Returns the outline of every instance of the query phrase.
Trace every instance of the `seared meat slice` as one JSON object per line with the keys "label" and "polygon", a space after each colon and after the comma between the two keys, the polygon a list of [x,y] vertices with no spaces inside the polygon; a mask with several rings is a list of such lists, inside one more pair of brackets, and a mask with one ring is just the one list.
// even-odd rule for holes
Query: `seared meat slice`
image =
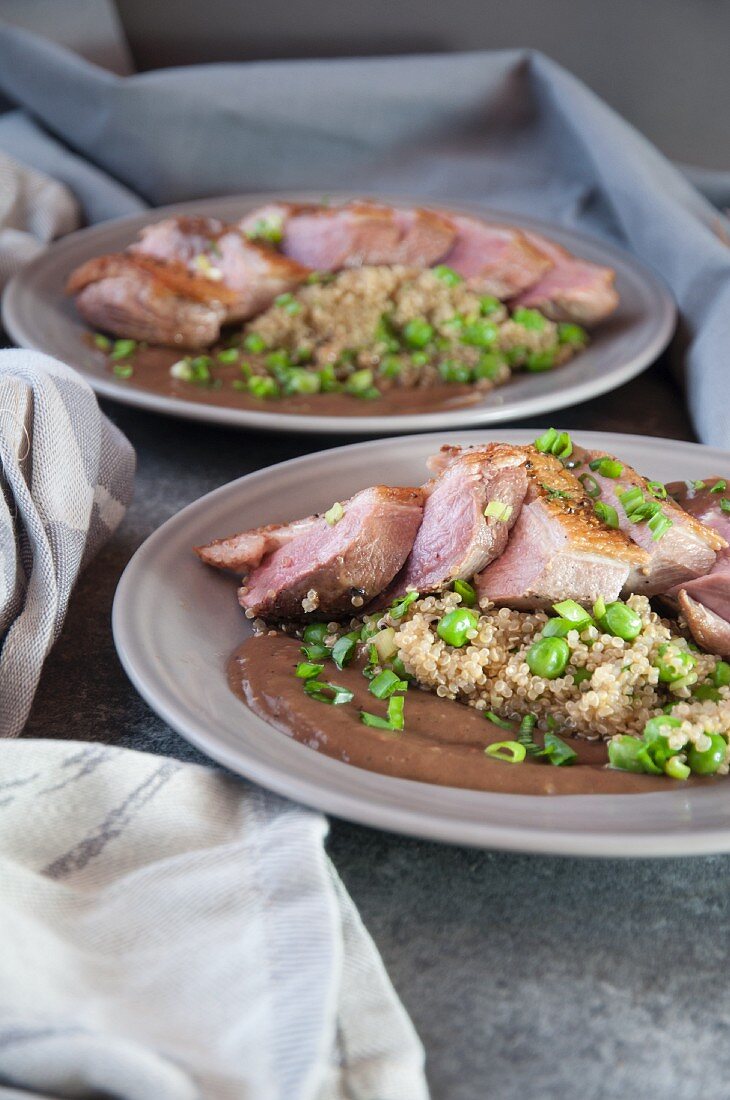
{"label": "seared meat slice", "polygon": [[129,248],[136,256],[150,256],[161,261],[182,263],[194,274],[230,291],[225,318],[226,323],[243,321],[266,309],[276,297],[295,288],[306,279],[309,269],[263,245],[250,240],[237,227],[227,227],[215,218],[176,217],[163,220],[143,230],[140,240]]}
{"label": "seared meat slice", "polygon": [[[526,456],[516,448],[500,444],[489,445],[462,452],[456,447],[452,456],[442,453],[439,459],[446,462],[439,476],[424,487],[426,495],[423,519],[407,562],[388,593],[388,602],[411,589],[424,594],[444,589],[454,580],[471,578],[502,553],[507,543],[508,535],[517,518],[527,489]],[[493,515],[485,516],[488,503],[501,506],[501,516],[495,506]]]}
{"label": "seared meat slice", "polygon": [[120,254],[98,257],[87,262],[73,272],[67,286],[68,293],[76,295],[76,308],[90,326],[116,335],[157,344],[198,348],[206,347],[217,340],[231,293],[193,275],[180,265],[165,265],[149,258]]}
{"label": "seared meat slice", "polygon": [[291,204],[271,204],[248,215],[239,223],[244,233],[255,238],[260,234],[265,238],[280,235],[282,253],[302,264],[321,271],[335,271],[343,268],[370,265],[401,264],[424,268],[435,263],[448,252],[455,238],[455,230],[451,219],[433,211],[417,208],[404,210],[362,200],[334,207]]}
{"label": "seared meat slice", "polygon": [[239,601],[246,610],[271,619],[331,618],[354,612],[387,587],[403,564],[412,546],[423,513],[423,491],[418,488],[393,488],[377,486],[362,491],[343,503],[342,517],[331,523],[324,516],[318,517],[301,533],[266,556],[260,565],[252,569],[239,593]]}
{"label": "seared meat slice", "polygon": [[[681,590],[678,598],[679,608],[683,614],[690,631],[697,643],[708,652],[730,660],[730,620],[718,614],[706,605],[691,598],[686,591]],[[724,583],[726,608],[728,601],[728,588],[730,588],[730,572],[727,572]]]}
{"label": "seared meat slice", "polygon": [[525,467],[529,481],[526,498],[504,553],[476,578],[475,583],[480,598],[519,609],[543,608],[567,597],[588,605],[601,596],[607,601],[616,600],[631,569],[646,563],[649,557],[622,533],[607,526],[596,516],[592,501],[575,478],[555,456],[540,454],[531,447],[520,448],[527,456]]}
{"label": "seared meat slice", "polygon": [[273,524],[215,540],[209,544],[194,548],[196,554],[208,565],[243,576],[259,566],[266,556],[310,530],[322,518],[318,515],[313,515],[284,525]]}
{"label": "seared meat slice", "polygon": [[646,522],[632,523],[619,499],[620,494],[634,487],[640,489],[647,500],[655,500],[646,480],[627,464],[620,462],[623,471],[615,478],[604,477],[599,470],[591,470],[589,464],[602,458],[614,458],[604,452],[574,448],[573,460],[583,463],[573,469],[577,477],[593,477],[600,488],[600,500],[616,509],[620,527],[632,541],[645,550],[649,561],[631,571],[625,585],[625,593],[637,593],[649,596],[665,593],[674,586],[708,573],[714,564],[717,552],[727,546],[725,538],[682,509],[671,497],[658,502],[662,511],[671,522],[671,526],[658,540]]}
{"label": "seared meat slice", "polygon": [[453,248],[442,261],[465,278],[482,293],[493,295],[501,299],[510,298],[536,283],[553,267],[553,261],[531,243],[520,230],[505,226],[489,224],[477,218],[453,215],[452,220],[456,227],[458,236]]}
{"label": "seared meat slice", "polygon": [[[707,574],[677,586],[668,593],[669,599],[676,600],[694,637],[701,646],[724,657],[730,657],[730,548],[718,551],[712,570]],[[715,531],[726,540],[730,542],[730,513],[723,511],[720,501],[730,499],[730,495],[722,487],[726,480],[716,476],[705,479],[704,484],[678,482],[667,485],[667,490],[680,505],[701,522]]]}
{"label": "seared meat slice", "polygon": [[586,326],[593,325],[603,320],[616,309],[619,301],[614,285],[615,273],[612,269],[579,259],[557,244],[538,234],[526,231],[525,235],[530,243],[552,261],[552,268],[520,294],[511,304],[515,307],[522,306],[536,308],[555,321],[573,321]]}

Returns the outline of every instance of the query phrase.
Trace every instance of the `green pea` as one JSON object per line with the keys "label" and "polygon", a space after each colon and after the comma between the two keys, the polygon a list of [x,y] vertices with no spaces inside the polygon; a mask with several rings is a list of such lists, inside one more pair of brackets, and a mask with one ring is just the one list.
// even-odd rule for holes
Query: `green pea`
{"label": "green pea", "polygon": [[599,624],[604,632],[627,641],[631,641],[638,637],[642,629],[642,620],[636,612],[620,600],[607,604],[605,614],[599,619]]}
{"label": "green pea", "polygon": [[570,630],[577,629],[576,624],[564,618],[556,617],[548,620],[541,632],[542,638],[558,637],[562,638],[566,637]]}
{"label": "green pea", "polygon": [[501,305],[500,301],[496,297],[489,295],[480,296],[480,311],[483,315],[487,316],[499,309]]}
{"label": "green pea", "polygon": [[253,375],[247,382],[247,388],[252,395],[259,398],[276,397],[279,393],[279,387],[275,379],[270,377]]}
{"label": "green pea", "polygon": [[249,353],[258,354],[265,352],[267,346],[265,340],[258,334],[254,332],[250,332],[245,337],[243,341],[243,346]]}
{"label": "green pea", "polygon": [[555,361],[555,353],[552,349],[541,352],[532,352],[528,354],[525,365],[527,370],[531,372],[542,372],[550,370],[554,367]]}
{"label": "green pea", "polygon": [[430,357],[428,353],[423,351],[417,351],[412,353],[411,360],[412,365],[419,368],[427,365],[430,361]]}
{"label": "green pea", "polygon": [[414,318],[405,325],[402,331],[403,338],[408,346],[415,348],[423,348],[431,341],[434,331],[431,325],[423,318]]}
{"label": "green pea", "polygon": [[386,378],[394,378],[401,374],[403,369],[403,363],[399,357],[391,354],[383,357],[378,368],[379,375]]}
{"label": "green pea", "polygon": [[293,368],[289,371],[284,384],[284,392],[287,394],[312,394],[320,392],[321,386],[321,380],[318,373],[304,368]]}
{"label": "green pea", "polygon": [[670,643],[665,643],[659,648],[656,666],[659,670],[659,680],[664,683],[671,683],[683,678],[689,674],[696,664],[696,658],[688,651],[680,649]]}
{"label": "green pea", "polygon": [[465,326],[461,335],[461,342],[469,346],[482,347],[489,347],[495,342],[498,336],[498,327],[490,321],[481,319],[473,322]]}
{"label": "green pea", "polygon": [[513,321],[523,326],[524,328],[535,331],[541,331],[545,328],[546,320],[544,316],[536,310],[524,308],[519,308],[514,311],[512,317]]}
{"label": "green pea", "polygon": [[373,374],[371,370],[367,369],[360,369],[351,374],[345,383],[345,391],[358,396],[365,394],[373,386]]}
{"label": "green pea", "polygon": [[441,377],[446,383],[468,383],[471,379],[471,373],[468,366],[455,360],[448,359],[441,362],[438,369]]}
{"label": "green pea", "polygon": [[437,628],[437,635],[450,645],[457,647],[462,647],[468,642],[467,632],[477,628],[478,622],[478,617],[476,613],[464,607],[459,607],[445,614],[439,622]]}
{"label": "green pea", "polygon": [[477,364],[473,369],[472,374],[474,380],[486,379],[491,381],[496,379],[500,375],[507,364],[505,358],[499,354],[494,352],[486,352],[482,353]]}
{"label": "green pea", "polygon": [[578,347],[583,346],[587,341],[587,333],[581,326],[570,323],[562,323],[558,325],[558,339],[561,344],[566,344]]}
{"label": "green pea", "polygon": [[545,679],[553,680],[558,678],[564,674],[570,658],[570,649],[567,642],[561,637],[544,637],[537,640],[529,649],[526,658],[528,666],[533,674]]}
{"label": "green pea", "polygon": [[439,264],[432,269],[435,276],[437,277],[448,286],[452,287],[458,285],[463,281],[462,276],[455,271],[444,264]]}
{"label": "green pea", "polygon": [[727,740],[721,734],[709,734],[711,745],[707,750],[701,751],[694,745],[690,745],[687,751],[687,762],[692,772],[701,775],[708,775],[715,774],[725,759],[727,747]]}

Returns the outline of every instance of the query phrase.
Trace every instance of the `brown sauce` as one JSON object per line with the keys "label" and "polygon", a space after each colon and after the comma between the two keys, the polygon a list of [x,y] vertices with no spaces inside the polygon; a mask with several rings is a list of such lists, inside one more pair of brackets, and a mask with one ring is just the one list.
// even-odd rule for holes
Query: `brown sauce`
{"label": "brown sauce", "polygon": [[230,658],[228,669],[230,687],[252,710],[282,732],[309,747],[351,765],[387,775],[453,787],[514,794],[545,795],[602,794],[632,794],[677,790],[678,781],[608,769],[605,743],[563,738],[579,755],[574,765],[559,767],[529,759],[518,765],[488,758],[483,751],[488,744],[511,739],[510,734],[489,722],[477,710],[411,687],[407,694],[405,730],[399,735],[366,727],[359,719],[360,709],[385,716],[385,704],[372,696],[358,663],[340,671],[332,664],[322,678],[348,687],[354,694],[353,702],[335,707],[307,697],[293,671],[301,659],[299,640],[280,634],[249,638]]}
{"label": "brown sauce", "polygon": [[[171,348],[150,347],[136,350],[130,362],[134,372],[129,379],[117,379],[129,387],[161,394],[168,397],[210,405],[296,415],[315,415],[341,417],[401,415],[434,412],[480,404],[485,394],[468,385],[448,384],[419,389],[393,389],[374,399],[363,399],[340,393],[283,396],[272,399],[262,399],[233,389],[232,382],[242,377],[237,364],[215,363],[215,376],[222,384],[217,388],[177,380],[170,375],[170,368],[184,353]],[[109,362],[106,367],[112,375],[114,364]]]}

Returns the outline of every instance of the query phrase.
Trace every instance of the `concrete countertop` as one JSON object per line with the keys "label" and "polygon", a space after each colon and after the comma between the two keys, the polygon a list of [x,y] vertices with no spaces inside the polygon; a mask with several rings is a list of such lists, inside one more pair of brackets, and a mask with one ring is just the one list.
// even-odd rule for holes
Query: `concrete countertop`
{"label": "concrete countertop", "polygon": [[[384,958],[390,974],[425,1044],[433,1100],[686,1100],[730,1096],[730,1049],[725,1041],[730,1020],[730,985],[724,976],[724,942],[730,928],[729,857],[634,862],[546,858],[460,849],[403,838],[334,820],[328,849]],[[47,663],[26,736],[99,740],[196,761],[205,759],[157,718],[131,687],[115,656],[110,627],[111,602],[118,578],[133,552],[152,531],[184,505],[240,474],[347,440],[240,433],[150,415],[107,403],[104,408],[135,445],[139,463],[135,500],[119,532],[83,576],[72,599],[65,630]],[[692,439],[679,392],[660,366],[618,391],[577,408],[522,424],[627,432]]]}

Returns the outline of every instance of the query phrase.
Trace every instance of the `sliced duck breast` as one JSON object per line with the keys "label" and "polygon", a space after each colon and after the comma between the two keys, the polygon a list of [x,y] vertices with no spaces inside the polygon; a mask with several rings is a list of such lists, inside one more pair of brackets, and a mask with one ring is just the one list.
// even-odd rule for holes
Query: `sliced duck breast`
{"label": "sliced duck breast", "polygon": [[362,491],[307,525],[305,530],[264,557],[261,564],[251,570],[239,592],[240,603],[248,611],[271,619],[292,620],[311,618],[325,619],[355,612],[387,587],[404,563],[413,544],[423,514],[423,491],[418,488],[395,488],[377,486]]}
{"label": "sliced duck breast", "polygon": [[456,228],[458,236],[452,250],[443,258],[443,263],[454,270],[481,292],[502,299],[510,298],[538,282],[553,266],[553,261],[542,251],[533,245],[521,230],[506,226],[491,224],[474,217],[453,215],[451,219]]}
{"label": "sliced duck breast", "polygon": [[619,300],[614,284],[615,272],[610,268],[579,259],[557,244],[538,234],[526,231],[525,235],[532,246],[552,261],[552,266],[536,281],[515,298],[511,305],[515,307],[526,307],[537,308],[554,321],[571,321],[587,326],[594,325],[608,317],[617,308]]}
{"label": "sliced duck breast", "polygon": [[332,207],[295,204],[269,204],[246,216],[239,224],[244,233],[257,240],[259,233],[265,239],[280,237],[279,246],[285,255],[310,268],[322,271],[334,271],[350,267],[399,264],[417,267],[427,267],[438,262],[449,250],[457,234],[451,218],[434,211],[418,208],[399,208],[362,200]]}
{"label": "sliced duck breast", "polygon": [[218,339],[231,293],[191,274],[181,265],[167,265],[146,257],[119,254],[94,258],[75,270],[67,285],[68,293],[74,294],[78,311],[91,327],[119,336],[163,345],[180,346],[193,349],[207,347]]}
{"label": "sliced duck breast", "polygon": [[281,525],[276,524],[238,533],[231,536],[217,539],[208,544],[194,548],[196,554],[208,565],[244,576],[261,564],[264,558],[301,535],[306,533],[321,520],[321,515],[312,515],[305,518]]}
{"label": "sliced duck breast", "polygon": [[442,590],[455,580],[471,578],[504,551],[510,531],[516,520],[527,489],[526,456],[516,448],[501,444],[490,444],[484,447],[462,452],[455,448],[438,476],[426,486],[423,519],[406,564],[388,591],[386,603],[411,589],[422,594]]}
{"label": "sliced duck breast", "polygon": [[[721,549],[710,572],[675,587],[667,593],[670,600],[676,600],[694,637],[703,647],[724,657],[730,656],[730,549]],[[730,542],[730,512],[725,511],[722,502],[730,500],[726,479],[715,476],[706,478],[703,482],[680,482],[667,484],[667,490],[679,504],[702,523]]]}
{"label": "sliced duck breast", "polygon": [[165,261],[178,261],[187,265],[193,262],[199,256],[205,256],[212,259],[216,251],[217,238],[225,229],[224,223],[217,218],[194,216],[177,216],[163,219],[142,229],[138,240],[129,245],[128,252],[146,255]]}
{"label": "sliced duck breast", "polygon": [[[575,448],[572,458],[578,464],[573,470],[595,493],[594,482],[600,493],[597,499],[615,509],[621,530],[648,554],[648,561],[631,571],[625,585],[625,593],[637,593],[649,596],[665,593],[670,589],[709,572],[715,563],[717,552],[727,547],[727,542],[720,534],[684,510],[669,496],[665,499],[657,499],[652,492],[648,482],[631,467],[604,452]],[[640,503],[642,498],[658,506],[670,524],[663,532],[653,529],[647,520],[636,522],[629,517],[637,515],[635,506],[623,504],[619,496],[633,489],[637,491],[636,498]],[[599,467],[591,470],[590,463],[597,465],[603,458],[614,477],[606,476]]]}
{"label": "sliced duck breast", "polygon": [[591,499],[569,471],[554,456],[541,454],[526,446],[527,461],[525,467],[529,481],[527,494],[504,553],[476,577],[475,584],[480,599],[520,609],[546,608],[563,599],[573,599],[588,606],[601,596],[608,602],[617,599],[631,569],[649,561],[646,553],[631,542],[623,532],[608,527],[596,515]]}

